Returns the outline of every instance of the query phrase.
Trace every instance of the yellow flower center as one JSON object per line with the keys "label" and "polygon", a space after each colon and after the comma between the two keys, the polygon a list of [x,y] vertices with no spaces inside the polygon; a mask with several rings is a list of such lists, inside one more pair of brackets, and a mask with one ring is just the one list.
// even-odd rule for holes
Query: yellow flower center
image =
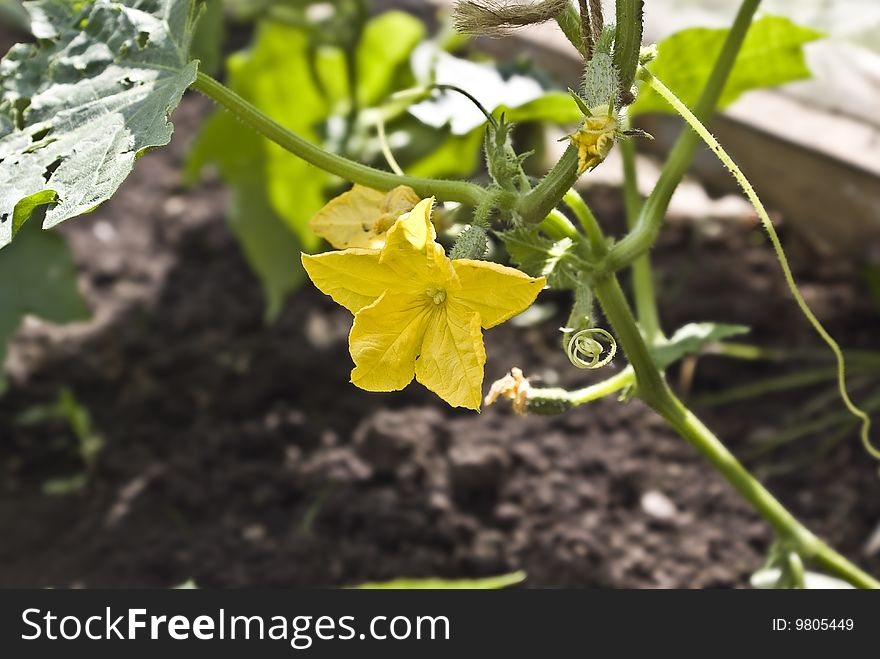
{"label": "yellow flower center", "polygon": [[426,296],[432,300],[435,305],[439,305],[443,303],[446,299],[446,291],[441,288],[430,288],[426,290]]}

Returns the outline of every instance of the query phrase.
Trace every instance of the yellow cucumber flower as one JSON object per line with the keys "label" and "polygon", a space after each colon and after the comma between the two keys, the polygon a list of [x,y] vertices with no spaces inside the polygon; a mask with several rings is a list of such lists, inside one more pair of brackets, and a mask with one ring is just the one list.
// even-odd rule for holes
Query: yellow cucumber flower
{"label": "yellow cucumber flower", "polygon": [[408,186],[400,186],[387,193],[380,192],[364,186],[355,185],[351,190],[333,199],[316,214],[310,222],[311,229],[337,249],[353,248],[381,248],[385,241],[385,235],[400,215],[413,209],[420,200],[417,194]]}
{"label": "yellow cucumber flower", "polygon": [[301,257],[309,277],[321,291],[355,315],[349,339],[354,366],[350,381],[366,391],[399,391],[415,379],[453,406],[479,410],[486,358],[481,330],[498,325],[530,306],[546,282],[544,278],[532,278],[517,270],[489,262],[448,258],[437,240],[431,220],[433,199],[422,200],[410,213],[402,215],[388,232],[382,250],[355,248]]}
{"label": "yellow cucumber flower", "polygon": [[592,109],[593,116],[587,117],[582,127],[575,133],[569,136],[572,142],[578,148],[578,175],[582,174],[589,169],[593,169],[605,160],[614,144],[618,131],[618,122],[614,113],[610,111],[608,106],[600,106]]}

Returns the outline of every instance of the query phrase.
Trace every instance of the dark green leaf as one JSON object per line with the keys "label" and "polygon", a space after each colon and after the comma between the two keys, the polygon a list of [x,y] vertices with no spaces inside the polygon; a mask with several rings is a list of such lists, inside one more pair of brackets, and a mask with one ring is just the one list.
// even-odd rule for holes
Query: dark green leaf
{"label": "dark green leaf", "polygon": [[40,0],[29,5],[36,44],[18,44],[9,51],[0,68],[0,232],[0,246],[7,244],[38,205],[48,205],[43,228],[50,228],[67,219],[89,211],[110,197],[130,172],[137,157],[147,149],[167,144],[174,128],[167,118],[196,76],[196,63],[189,60],[189,48],[196,11],[189,0],[140,0],[77,2],[61,0]]}

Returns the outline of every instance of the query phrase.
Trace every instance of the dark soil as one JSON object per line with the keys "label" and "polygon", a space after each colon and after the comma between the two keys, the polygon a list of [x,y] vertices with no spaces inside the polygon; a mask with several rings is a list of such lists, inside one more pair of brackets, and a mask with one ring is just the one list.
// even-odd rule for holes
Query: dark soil
{"label": "dark soil", "polygon": [[[393,395],[368,394],[350,386],[346,336],[351,317],[308,286],[292,299],[278,322],[266,327],[260,290],[223,222],[224,194],[216,183],[184,191],[179,184],[180,161],[206,103],[189,97],[175,116],[178,132],[171,148],[145,156],[119,196],[92,214],[64,225],[79,263],[81,286],[96,314],[91,324],[59,329],[31,322],[13,346],[10,363],[12,387],[0,404],[0,586],[172,586],[192,578],[201,586],[339,586],[406,576],[477,577],[524,569],[531,587],[742,587],[761,562],[772,537],[766,525],[697,454],[639,402],[602,401],[555,418],[518,418],[499,406],[479,415],[453,411],[417,385]],[[669,228],[657,255],[666,327],[696,320],[739,322],[754,327],[753,340],[770,346],[813,345],[817,342],[783,289],[781,275],[752,220],[733,225]],[[862,547],[880,518],[880,488],[875,467],[852,437],[819,461],[770,480],[770,487],[804,520],[846,554],[880,574],[880,556],[863,556]],[[559,349],[555,323],[537,328],[502,327],[487,334],[487,384],[517,364],[533,375],[574,387],[596,376],[572,368]],[[846,272],[812,267],[800,273],[811,301],[846,345],[877,348],[878,315]],[[42,494],[45,481],[83,471],[71,433],[61,422],[24,427],[15,420],[25,409],[54,400],[64,386],[72,390],[106,440],[82,492],[61,497]],[[707,412],[707,421],[737,449],[757,433],[784,425],[785,415],[814,393],[808,390]],[[700,362],[693,391],[704,392],[770,375],[773,367],[705,357]],[[619,222],[617,193],[606,191],[593,199],[603,216]]]}

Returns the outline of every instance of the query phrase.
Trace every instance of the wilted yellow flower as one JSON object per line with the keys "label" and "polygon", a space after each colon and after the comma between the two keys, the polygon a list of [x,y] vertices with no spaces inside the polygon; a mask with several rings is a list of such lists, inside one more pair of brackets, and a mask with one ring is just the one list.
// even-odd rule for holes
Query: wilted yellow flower
{"label": "wilted yellow flower", "polygon": [[512,368],[510,372],[506,375],[492,384],[489,392],[484,401],[487,406],[495,403],[498,399],[503,397],[511,400],[513,404],[513,409],[516,414],[524,415],[527,409],[529,393],[531,389],[529,381],[525,378],[521,369],[517,368]]}
{"label": "wilted yellow flower", "polygon": [[488,262],[464,259],[450,260],[436,240],[431,218],[433,199],[422,200],[410,213],[401,216],[388,232],[382,250],[356,248],[301,257],[307,273],[319,289],[356,315],[349,339],[354,368],[350,377],[356,386],[369,391],[398,391],[416,379],[451,405],[479,409],[486,356],[481,331],[500,324],[528,307],[546,283],[544,278],[532,278],[515,269]]}
{"label": "wilted yellow flower", "polygon": [[385,234],[399,217],[413,209],[420,200],[417,194],[408,186],[399,186],[386,194],[361,185],[355,185],[351,190],[333,199],[316,214],[310,222],[310,226],[317,235],[325,239],[336,249],[355,248],[381,248],[385,241]]}
{"label": "wilted yellow flower", "polygon": [[578,148],[578,175],[582,174],[589,169],[593,169],[604,161],[614,144],[618,131],[618,122],[615,114],[609,111],[609,106],[600,106],[592,109],[593,116],[587,117],[583,126],[575,133],[569,136],[572,142]]}

